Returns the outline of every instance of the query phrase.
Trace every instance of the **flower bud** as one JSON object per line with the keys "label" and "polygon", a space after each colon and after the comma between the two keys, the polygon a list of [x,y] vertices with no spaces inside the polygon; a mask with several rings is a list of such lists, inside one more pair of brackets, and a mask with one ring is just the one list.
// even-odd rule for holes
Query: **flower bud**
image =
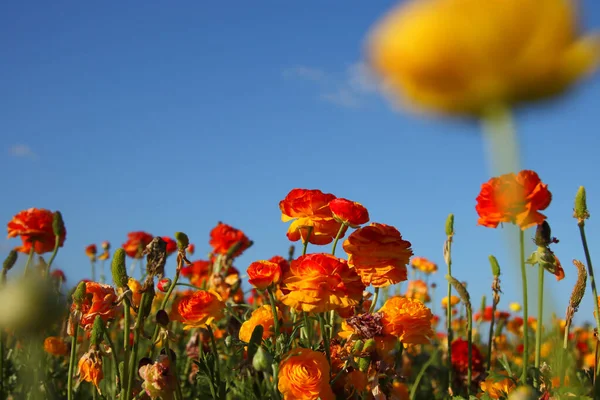
{"label": "flower bud", "polygon": [[114,284],[119,288],[123,288],[127,287],[128,279],[126,267],[126,253],[124,249],[120,248],[114,252],[111,268]]}
{"label": "flower bud", "polygon": [[493,276],[496,277],[500,275],[500,267],[498,262],[496,258],[492,255],[489,256],[489,260],[491,267]]}
{"label": "flower bud", "polygon": [[551,233],[551,229],[547,221],[543,221],[542,223],[537,226],[534,241],[537,246],[541,246],[548,247],[552,242]]}
{"label": "flower bud", "polygon": [[103,334],[103,327],[104,329],[103,323],[104,323],[102,319],[99,315],[97,315],[94,321],[90,337],[90,345],[93,346],[97,346],[99,342],[101,342]]}
{"label": "flower bud", "polygon": [[169,317],[166,311],[162,309],[156,313],[156,322],[160,325],[164,327],[166,327],[169,323]]}
{"label": "flower bud", "polygon": [[579,223],[582,224],[584,220],[589,218],[589,212],[587,208],[586,195],[586,189],[582,186],[578,190],[577,195],[576,193],[574,212],[574,217],[578,219]]}
{"label": "flower bud", "polygon": [[60,211],[56,211],[53,215],[53,222],[52,226],[53,228],[53,232],[55,236],[60,236],[64,235],[65,231],[64,221],[63,220],[62,215]]}
{"label": "flower bud", "polygon": [[179,249],[183,251],[184,250],[188,247],[189,243],[189,239],[187,235],[185,233],[181,232],[176,232],[175,234],[175,238],[177,242],[178,246]]}
{"label": "flower bud", "polygon": [[374,339],[372,338],[365,341],[362,351],[365,352],[371,352],[375,350],[376,348],[376,343]]}
{"label": "flower bud", "polygon": [[364,343],[362,340],[357,340],[354,344],[352,350],[352,354],[357,354],[361,352],[362,352]]}
{"label": "flower bud", "polygon": [[371,361],[370,357],[360,357],[362,358],[358,358],[358,366],[360,371],[363,372],[367,372]]}
{"label": "flower bud", "polygon": [[252,365],[256,371],[261,371],[265,372],[270,370],[273,358],[261,345],[257,350],[252,360]]}
{"label": "flower bud", "polygon": [[447,236],[453,236],[454,232],[454,216],[453,214],[449,214],[446,221],[445,227],[445,231]]}
{"label": "flower bud", "polygon": [[103,250],[108,251],[110,248],[110,242],[106,241],[103,241],[101,244],[101,245],[103,249]]}
{"label": "flower bud", "polygon": [[76,288],[72,296],[73,302],[79,305],[84,301],[86,294],[86,283],[85,281],[81,281]]}
{"label": "flower bud", "polygon": [[18,256],[18,252],[15,250],[11,250],[9,254],[4,261],[3,266],[3,270],[8,271],[14,266],[17,260]]}
{"label": "flower bud", "polygon": [[171,279],[167,278],[162,278],[164,279],[159,280],[157,284],[157,287],[159,291],[166,293],[169,289],[170,288],[172,283]]}
{"label": "flower bud", "polygon": [[232,342],[232,336],[226,336],[224,340],[225,345],[228,349],[231,346]]}

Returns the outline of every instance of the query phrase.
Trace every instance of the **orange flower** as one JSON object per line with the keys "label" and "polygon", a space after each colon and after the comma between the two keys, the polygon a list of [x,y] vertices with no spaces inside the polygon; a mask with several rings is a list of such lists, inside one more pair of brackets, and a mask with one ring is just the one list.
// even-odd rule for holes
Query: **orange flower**
{"label": "orange flower", "polygon": [[394,381],[392,385],[392,388],[390,394],[390,400],[409,400],[410,397],[408,387],[405,383]]}
{"label": "orange flower", "polygon": [[[251,317],[242,324],[240,328],[239,335],[240,340],[248,343],[255,328],[259,325],[263,325],[263,333],[262,338],[266,339],[273,336],[273,330],[274,322],[272,309],[270,305],[264,305],[253,311]],[[282,318],[281,312],[277,309],[278,319]]]}
{"label": "orange flower", "polygon": [[516,174],[512,173],[493,178],[482,185],[481,190],[477,198],[476,210],[479,216],[478,224],[488,227],[495,228],[501,223],[513,223],[517,225],[523,230],[541,223],[547,218],[538,211],[548,208],[552,198],[546,184],[542,183],[538,175],[534,171],[524,170]]}
{"label": "orange flower", "polygon": [[278,264],[281,270],[281,274],[282,276],[286,274],[289,270],[290,266],[290,264],[287,259],[284,258],[280,256],[273,256],[272,258],[267,261],[270,261]]}
{"label": "orange flower", "polygon": [[[55,246],[55,237],[53,229],[54,212],[44,209],[31,208],[17,213],[7,225],[8,233],[8,238],[21,237],[23,245],[15,248],[16,252],[29,253],[33,242],[34,250],[37,254],[41,254],[52,251]],[[66,230],[64,230],[59,238],[59,247],[62,247],[66,237]]]}
{"label": "orange flower", "polygon": [[66,282],[66,276],[62,270],[60,269],[55,269],[51,272],[51,276],[60,281],[60,283],[62,283]]}
{"label": "orange flower", "polygon": [[428,293],[428,285],[422,280],[412,280],[408,282],[407,290],[405,296],[409,298],[416,299],[424,303],[428,303],[431,299]]}
{"label": "orange flower", "polygon": [[128,233],[128,240],[122,246],[128,256],[132,258],[142,258],[142,252],[148,244],[152,241],[153,237],[152,235],[142,231]]}
{"label": "orange flower", "polygon": [[[450,298],[450,303],[451,307],[453,307],[457,305],[460,301],[460,298],[457,296],[452,295]],[[442,308],[446,309],[448,306],[448,297],[446,296],[441,300],[441,304]]]}
{"label": "orange flower", "polygon": [[187,248],[186,249],[187,254],[189,255],[193,255],[195,251],[195,245],[193,244],[189,244]]}
{"label": "orange flower", "polygon": [[371,223],[370,225],[358,229],[350,235],[343,245],[344,250],[348,255],[348,264],[357,271],[365,285],[371,285],[375,287],[383,287],[407,280],[407,265],[412,254],[411,243],[402,239],[400,232],[395,227],[377,223]]}
{"label": "orange flower", "polygon": [[158,355],[157,362],[145,364],[138,369],[139,376],[143,379],[142,387],[147,395],[152,399],[172,399],[175,391],[175,385],[177,384],[175,375],[170,367],[170,362],[168,356],[165,354]]}
{"label": "orange flower", "polygon": [[101,260],[107,260],[110,256],[109,250],[110,248],[110,243],[107,241],[103,241],[101,245],[103,249],[103,253],[98,256],[98,259]]}
{"label": "orange flower", "polygon": [[[104,322],[115,318],[116,314],[116,310],[115,303],[117,299],[117,296],[112,286],[89,281],[85,283],[86,287],[86,295],[80,307],[81,316],[80,325],[86,330],[91,330],[94,320],[98,314]],[[73,303],[72,310],[77,310],[77,304]]]}
{"label": "orange flower", "polygon": [[329,383],[330,377],[330,368],[326,358],[322,353],[304,348],[296,348],[287,353],[281,360],[278,384],[278,389],[283,395],[283,400],[315,400],[319,398],[322,400],[334,400],[335,396]]}
{"label": "orange flower", "polygon": [[334,219],[338,222],[342,223],[351,227],[356,228],[363,224],[367,223],[369,220],[368,210],[358,202],[354,202],[343,198],[337,198],[330,201],[329,205]]}
{"label": "orange flower", "polygon": [[[324,245],[332,242],[336,236],[342,224],[334,220],[329,203],[336,198],[333,194],[326,194],[319,190],[294,189],[278,204],[282,213],[281,218],[283,222],[293,221],[288,229],[287,236],[290,241],[306,240],[308,236],[308,242],[317,245]],[[346,229],[344,226],[340,237],[343,237]]]}
{"label": "orange flower", "polygon": [[344,398],[353,398],[354,393],[361,394],[367,387],[368,381],[368,377],[366,373],[356,369],[346,374],[344,381],[344,387],[345,393],[350,396]]}
{"label": "orange flower", "polygon": [[222,318],[225,305],[220,295],[214,291],[198,290],[192,294],[182,298],[178,305],[178,310],[185,330],[202,327]]}
{"label": "orange flower", "polygon": [[252,245],[252,243],[242,231],[221,222],[219,222],[217,226],[210,231],[210,239],[209,243],[213,248],[213,253],[226,255],[234,245],[239,246],[232,256],[232,257],[236,257]]}
{"label": "orange flower", "polygon": [[248,282],[259,290],[264,290],[268,287],[279,282],[281,275],[281,269],[278,264],[270,261],[262,260],[254,262],[248,267],[247,272],[249,278]]}
{"label": "orange flower", "polygon": [[364,287],[359,277],[354,270],[350,269],[346,261],[329,254],[317,253],[302,256],[292,262],[290,270],[281,283],[285,294],[281,299],[282,303],[297,310],[318,313],[356,305],[361,300]]}
{"label": "orange flower", "polygon": [[387,300],[379,312],[383,313],[383,317],[382,321],[384,333],[393,335],[399,338],[403,344],[428,344],[434,335],[431,323],[433,316],[430,310],[420,301],[397,296]]}
{"label": "orange flower", "polygon": [[127,286],[128,286],[132,293],[132,297],[133,303],[136,307],[139,307],[141,302],[142,294],[142,287],[141,283],[134,278],[130,277],[128,280]]}
{"label": "orange flower", "polygon": [[506,397],[516,386],[514,380],[509,377],[505,377],[504,379],[499,379],[496,377],[488,377],[486,380],[481,382],[480,385],[481,390],[485,393],[492,399],[501,399]]}
{"label": "orange flower", "polygon": [[203,283],[208,282],[209,276],[210,278],[211,263],[210,261],[200,260],[192,262],[192,264],[181,269],[181,275],[189,279],[191,284],[198,287],[202,287]]}
{"label": "orange flower", "polygon": [[49,336],[44,341],[44,350],[48,353],[52,355],[59,356],[64,356],[68,354],[68,348],[64,341],[61,337],[55,336]]}
{"label": "orange flower", "polygon": [[78,374],[81,380],[93,383],[100,393],[99,384],[103,380],[102,359],[99,351],[93,348],[89,348],[91,349],[83,355],[80,359],[78,363]]}
{"label": "orange flower", "polygon": [[85,250],[86,255],[93,261],[95,261],[97,253],[97,248],[95,244],[90,244],[92,245],[87,246]]}
{"label": "orange flower", "polygon": [[[451,347],[452,352],[451,361],[452,367],[461,374],[466,374],[468,370],[469,357],[468,356],[468,341],[463,340],[461,337],[452,342]],[[478,348],[475,344],[472,344],[472,369],[476,376],[484,370],[483,358]]]}
{"label": "orange flower", "polygon": [[169,237],[165,236],[162,237],[162,238],[166,243],[166,249],[167,255],[170,255],[177,251],[177,242],[173,239]]}
{"label": "orange flower", "polygon": [[436,273],[438,269],[436,264],[430,261],[424,257],[414,257],[411,261],[411,265],[413,268],[418,270],[426,274]]}

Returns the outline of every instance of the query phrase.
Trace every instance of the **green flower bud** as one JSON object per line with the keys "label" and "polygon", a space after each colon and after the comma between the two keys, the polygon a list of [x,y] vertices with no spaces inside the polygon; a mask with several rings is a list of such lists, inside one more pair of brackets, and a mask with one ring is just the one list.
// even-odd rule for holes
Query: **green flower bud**
{"label": "green flower bud", "polygon": [[229,335],[225,337],[224,342],[226,347],[229,348],[231,346],[232,342],[232,336]]}
{"label": "green flower bud", "polygon": [[449,275],[446,275],[446,279],[448,280],[458,293],[461,300],[465,306],[469,308],[471,307],[470,296],[466,288],[463,283],[460,282],[453,277]]}
{"label": "green flower bud", "polygon": [[364,343],[362,340],[357,340],[354,344],[352,350],[352,354],[356,354],[362,352]]}
{"label": "green flower bud", "polygon": [[372,338],[365,341],[362,351],[365,352],[371,352],[375,350],[376,348],[376,343],[374,339]]}
{"label": "green flower bud", "polygon": [[492,255],[489,256],[489,260],[491,267],[493,276],[496,277],[500,275],[500,267],[498,262],[496,258]]}
{"label": "green flower bud", "polygon": [[99,315],[97,315],[94,321],[90,337],[90,345],[93,346],[97,346],[99,342],[101,342],[103,334],[104,323],[102,319]]}
{"label": "green flower bud", "polygon": [[180,250],[184,250],[188,247],[189,243],[189,239],[187,235],[185,233],[181,232],[176,232],[175,234],[175,238],[177,242],[178,247]]}
{"label": "green flower bud", "polygon": [[114,252],[111,268],[114,284],[119,288],[123,288],[127,287],[128,279],[126,267],[126,254],[123,248],[119,248]]}
{"label": "green flower bud", "polygon": [[579,223],[582,224],[584,220],[589,218],[589,212],[587,208],[586,193],[585,187],[581,186],[578,190],[577,195],[576,193],[574,212],[574,217],[578,219]]}
{"label": "green flower bud", "polygon": [[4,271],[9,271],[15,264],[17,260],[18,256],[18,252],[15,250],[11,250],[9,254],[4,261],[3,266]]}
{"label": "green flower bud", "polygon": [[454,216],[453,214],[449,214],[446,221],[445,227],[445,231],[447,236],[453,236],[454,232]]}
{"label": "green flower bud", "polygon": [[78,285],[75,290],[72,296],[74,302],[79,305],[84,301],[86,294],[86,282],[81,281]]}
{"label": "green flower bud", "polygon": [[256,371],[268,371],[271,369],[271,365],[273,361],[273,358],[261,345],[257,350],[252,360],[252,365]]}
{"label": "green flower bud", "polygon": [[358,366],[360,371],[363,372],[367,372],[370,365],[371,361],[370,357],[360,357],[362,358],[358,358]]}
{"label": "green flower bud", "polygon": [[150,285],[146,291],[142,296],[142,303],[140,304],[139,311],[141,314],[142,320],[145,320],[151,312],[152,305],[155,295],[154,285]]}
{"label": "green flower bud", "polygon": [[57,236],[63,236],[66,232],[64,223],[61,212],[60,211],[56,211],[53,215],[53,226],[52,224],[54,235]]}

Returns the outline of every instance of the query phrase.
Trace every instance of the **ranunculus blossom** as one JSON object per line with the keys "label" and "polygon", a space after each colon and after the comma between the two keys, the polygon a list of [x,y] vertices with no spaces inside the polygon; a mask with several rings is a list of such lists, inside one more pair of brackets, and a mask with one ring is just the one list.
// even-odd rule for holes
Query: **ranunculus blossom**
{"label": "ranunculus blossom", "polygon": [[193,244],[189,244],[187,248],[186,249],[187,254],[192,255],[194,254],[195,250],[195,245]]}
{"label": "ranunculus blossom", "polygon": [[292,262],[288,273],[283,279],[281,285],[286,294],[281,298],[281,302],[294,309],[309,312],[318,313],[356,305],[361,300],[364,286],[355,271],[349,267],[345,260],[336,257],[329,254],[317,253],[302,256]]}
{"label": "ranunculus blossom", "polygon": [[151,234],[141,231],[137,231],[128,233],[128,240],[122,246],[128,256],[132,258],[142,258],[142,252],[151,241],[152,241],[153,237]]}
{"label": "ranunculus blossom", "polygon": [[600,56],[598,35],[581,36],[578,28],[576,2],[561,0],[513,0],[491,1],[469,0],[436,0],[424,1],[414,0],[403,3],[392,11],[376,26],[370,40],[370,64],[381,78],[384,88],[395,96],[408,101],[413,108],[425,109],[439,113],[480,114],[499,104],[508,104],[542,98],[560,93],[597,67]]}
{"label": "ranunculus blossom", "polygon": [[[8,238],[20,237],[22,241],[22,245],[15,248],[16,252],[29,253],[33,244],[35,253],[41,254],[53,251],[55,244],[55,237],[53,227],[54,212],[44,209],[31,208],[27,210],[21,211],[15,215],[7,225],[8,234]],[[64,230],[59,238],[59,247],[63,246],[66,236],[66,230]]]}
{"label": "ranunculus blossom", "polygon": [[[453,341],[451,345],[452,354],[451,357],[451,363],[453,368],[460,374],[467,374],[469,358],[468,357],[468,341],[460,338]],[[472,347],[472,369],[475,375],[484,371],[483,358],[477,346],[473,344]]]}
{"label": "ranunculus blossom", "polygon": [[[337,198],[332,194],[326,194],[319,190],[294,189],[278,204],[282,214],[281,218],[283,222],[293,221],[288,229],[287,236],[290,241],[297,241],[301,239],[310,243],[318,245],[324,245],[332,242],[337,235],[342,224],[334,219],[328,203]],[[345,227],[341,232],[340,237],[344,237]]]}
{"label": "ranunculus blossom", "polygon": [[157,362],[141,366],[138,371],[139,375],[143,380],[142,387],[147,395],[152,399],[174,399],[175,386],[177,383],[176,378],[170,367],[170,362],[168,356],[165,354],[158,355]]}
{"label": "ranunculus blossom", "polygon": [[282,361],[280,362],[278,388],[283,396],[283,400],[334,400],[335,396],[329,383],[330,379],[330,368],[327,359],[322,353],[305,348],[295,348],[282,357]]}
{"label": "ranunculus blossom", "polygon": [[329,206],[333,214],[333,218],[337,221],[350,226],[350,227],[355,228],[368,222],[369,220],[369,214],[367,209],[362,204],[342,198],[337,198],[330,201]]}
{"label": "ranunculus blossom", "polygon": [[409,298],[416,299],[424,303],[428,303],[431,299],[429,295],[427,283],[422,280],[409,280],[408,283],[407,290],[405,296]]}
{"label": "ranunculus blossom", "polygon": [[173,239],[169,237],[165,236],[162,237],[162,238],[166,243],[166,249],[167,255],[170,255],[177,251],[177,242]]}
{"label": "ranunculus blossom", "polygon": [[83,355],[80,359],[78,363],[78,374],[81,380],[93,383],[97,390],[100,391],[99,386],[100,383],[104,377],[103,372],[103,368],[102,357],[97,349],[91,349]]}
{"label": "ranunculus blossom", "polygon": [[270,261],[276,263],[280,266],[282,276],[286,274],[289,270],[290,266],[290,264],[287,259],[286,259],[281,256],[273,256],[272,258],[267,261]]}
{"label": "ranunculus blossom", "polygon": [[68,354],[68,348],[63,338],[56,336],[49,336],[44,341],[44,350],[49,354],[57,356],[64,356]]}
{"label": "ranunculus blossom", "polygon": [[[274,323],[273,313],[271,305],[263,305],[252,312],[251,317],[245,321],[243,323],[240,328],[239,335],[240,340],[248,343],[255,328],[259,325],[263,325],[263,339],[266,339],[274,335],[273,329]],[[280,311],[277,309],[278,319],[281,319],[282,315]]]}
{"label": "ranunculus blossom", "polygon": [[85,250],[86,255],[93,261],[96,259],[97,251],[97,246],[94,244],[90,244],[92,245],[88,245]]}
{"label": "ranunculus blossom", "polygon": [[489,377],[480,383],[480,387],[482,391],[488,395],[492,399],[502,399],[507,397],[516,386],[515,381],[509,377],[503,379],[499,379],[499,378],[495,376],[493,377]]}
{"label": "ranunculus blossom", "polygon": [[249,278],[248,282],[259,290],[266,290],[269,286],[277,284],[281,278],[281,269],[279,264],[270,261],[263,260],[254,262],[248,267],[247,272]]}
{"label": "ranunculus blossom", "polygon": [[[460,298],[457,296],[452,295],[450,298],[450,306],[453,307],[460,303]],[[442,297],[441,304],[442,308],[446,309],[448,306],[448,298],[447,296],[443,298]]]}
{"label": "ranunculus blossom", "polygon": [[479,216],[478,224],[488,227],[495,228],[501,223],[514,223],[523,230],[542,223],[547,217],[538,211],[546,209],[550,204],[552,196],[546,184],[542,183],[536,172],[528,170],[523,170],[516,175],[511,173],[492,178],[481,186],[481,190],[477,198],[476,210]]}
{"label": "ranunculus blossom", "polygon": [[191,284],[198,287],[202,287],[203,284],[208,281],[210,277],[211,267],[211,262],[204,260],[197,260],[192,262],[192,264],[182,268],[181,271],[181,275],[189,279]]}
{"label": "ranunculus blossom", "polygon": [[53,269],[50,274],[53,277],[58,280],[62,283],[66,282],[66,276],[62,270],[60,269]]}
{"label": "ranunculus blossom", "polygon": [[243,253],[246,249],[250,247],[252,243],[244,233],[240,230],[223,223],[219,222],[216,227],[211,230],[209,243],[213,248],[213,253],[226,255],[234,245],[237,246],[237,250],[232,255],[232,257],[237,257]]}
{"label": "ranunculus blossom", "polygon": [[415,257],[411,260],[410,264],[413,268],[422,272],[426,274],[431,274],[437,272],[438,268],[436,264],[428,260],[427,258],[423,257]]}
{"label": "ranunculus blossom", "polygon": [[192,294],[184,297],[180,300],[177,308],[185,329],[186,330],[203,327],[208,324],[211,324],[214,320],[218,320],[222,318],[225,305],[220,295],[214,291],[198,290]]}
{"label": "ranunculus blossom", "polygon": [[348,263],[360,276],[364,284],[376,287],[384,287],[407,280],[407,265],[412,254],[411,243],[402,239],[400,232],[392,226],[378,223],[371,224],[358,229],[345,240],[343,248],[348,255]]}
{"label": "ranunculus blossom", "polygon": [[[492,306],[487,306],[483,311],[483,315],[480,310],[474,314],[473,317],[474,321],[478,322],[481,321],[486,322],[490,322],[494,313]],[[496,309],[495,314],[495,319],[498,320],[502,319],[507,320],[510,316],[509,312],[504,312]]]}
{"label": "ranunculus blossom", "polygon": [[[80,325],[86,330],[91,330],[96,316],[100,316],[104,322],[114,319],[116,315],[116,304],[117,296],[112,286],[95,282],[88,281],[85,283],[86,289],[86,295],[83,301],[80,305],[79,311],[81,312],[81,316]],[[72,303],[72,310],[77,309],[77,303]]]}
{"label": "ranunculus blossom", "polygon": [[382,324],[384,333],[398,337],[401,342],[405,344],[428,344],[434,335],[432,327],[432,320],[433,316],[430,309],[425,306],[421,301],[397,296],[394,296],[387,300],[379,311],[383,314]]}
{"label": "ranunculus blossom", "polygon": [[110,251],[109,253],[110,247],[110,243],[107,241],[103,241],[101,245],[103,250],[103,251],[98,257],[99,260],[107,260],[110,256]]}

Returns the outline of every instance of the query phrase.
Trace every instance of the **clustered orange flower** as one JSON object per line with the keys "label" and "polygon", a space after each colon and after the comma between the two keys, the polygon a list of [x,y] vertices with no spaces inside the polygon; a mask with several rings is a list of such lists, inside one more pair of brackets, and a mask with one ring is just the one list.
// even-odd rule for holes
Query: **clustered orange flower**
{"label": "clustered orange flower", "polygon": [[93,324],[96,316],[100,316],[104,322],[114,319],[116,315],[116,304],[117,296],[112,286],[89,281],[85,283],[86,292],[84,300],[79,306],[74,302],[72,305],[72,312],[78,309],[81,314],[80,326],[87,330],[91,330]]}
{"label": "clustered orange flower", "polygon": [[360,276],[364,284],[376,287],[384,287],[407,280],[407,265],[412,254],[411,243],[402,239],[400,232],[393,226],[377,223],[371,223],[370,225],[358,229],[345,240],[343,248],[348,255],[348,263]]}
{"label": "clustered orange flower", "polygon": [[405,296],[409,298],[416,299],[424,303],[428,303],[431,299],[429,294],[428,287],[427,283],[422,280],[412,280],[408,282],[407,290]]}
{"label": "clustered orange flower", "polygon": [[[53,227],[54,212],[44,209],[31,208],[27,210],[21,211],[15,215],[7,225],[8,234],[8,238],[20,237],[22,241],[22,246],[17,246],[14,250],[24,253],[30,253],[32,246],[36,254],[41,254],[53,251],[55,244],[55,237]],[[58,241],[59,247],[63,246],[66,236],[66,231],[64,228]]]}
{"label": "clustered orange flower", "polygon": [[438,268],[436,264],[428,260],[427,258],[423,257],[414,257],[411,261],[411,266],[415,269],[420,271],[426,274],[431,274],[437,272]]}
{"label": "clustered orange flower", "polygon": [[211,230],[209,243],[213,248],[213,253],[226,255],[234,245],[238,246],[235,252],[230,256],[237,257],[243,253],[246,249],[250,247],[252,243],[244,233],[240,230],[223,223],[219,222],[216,227]]}
{"label": "clustered orange flower", "polygon": [[434,335],[432,327],[432,322],[433,316],[430,309],[425,306],[421,301],[398,296],[395,296],[388,299],[379,311],[383,314],[382,323],[384,333],[396,336],[404,344],[428,344]]}
{"label": "clustered orange flower", "polygon": [[369,214],[367,209],[359,203],[342,198],[337,198],[330,201],[329,204],[333,217],[336,221],[342,223],[351,227],[356,228],[368,222],[369,220]]}
{"label": "clustered orange flower", "polygon": [[247,270],[248,278],[249,276],[248,282],[259,290],[265,290],[270,286],[278,283],[281,278],[281,269],[278,263],[266,260],[262,260],[251,263]]}
{"label": "clustered orange flower", "polygon": [[292,262],[288,273],[282,281],[282,290],[290,291],[281,298],[282,303],[296,310],[318,313],[356,305],[361,300],[364,287],[359,277],[354,270],[349,267],[345,260],[336,257],[329,254],[317,253],[302,256]]}
{"label": "clustered orange flower", "polygon": [[[274,324],[273,311],[271,305],[263,305],[252,312],[251,317],[242,323],[239,333],[239,339],[245,342],[249,342],[254,329],[260,324],[263,328],[263,333],[262,338],[267,339],[274,335],[273,328]],[[282,317],[281,311],[277,308],[278,320]]]}
{"label": "clustered orange flower", "polygon": [[78,363],[78,374],[81,380],[93,383],[97,390],[100,392],[99,385],[104,377],[103,372],[103,368],[102,358],[98,350],[94,348],[90,348],[90,350],[83,355],[80,359]]}
{"label": "clustered orange flower", "polygon": [[153,237],[151,234],[141,231],[137,231],[128,233],[128,239],[122,246],[128,256],[132,258],[142,258],[142,252],[151,241],[152,241]]}
{"label": "clustered orange flower", "polygon": [[278,389],[282,394],[284,400],[314,400],[319,398],[322,400],[334,400],[335,396],[329,383],[330,377],[330,368],[327,360],[323,354],[319,352],[304,348],[296,348],[287,353],[282,359],[279,372]]}
{"label": "clustered orange flower", "polygon": [[501,379],[497,377],[489,377],[481,382],[480,385],[481,390],[485,393],[492,399],[500,399],[504,398],[511,393],[516,386],[515,382],[512,378],[508,377]]}
{"label": "clustered orange flower", "polygon": [[[287,236],[290,241],[297,241],[301,239],[310,243],[318,245],[324,245],[332,242],[337,235],[342,224],[334,219],[329,203],[337,197],[332,194],[326,194],[319,190],[294,189],[278,204],[282,213],[281,218],[283,222],[293,221],[288,229]],[[340,237],[344,237],[343,236],[347,227],[343,227]]]}
{"label": "clustered orange flower", "polygon": [[44,350],[49,354],[56,356],[64,356],[68,354],[68,348],[65,342],[61,337],[55,336],[49,336],[44,341]]}
{"label": "clustered orange flower", "polygon": [[546,184],[542,183],[537,173],[530,170],[523,170],[516,175],[511,173],[492,178],[481,186],[481,190],[477,198],[476,210],[479,216],[478,224],[488,227],[495,228],[501,223],[514,223],[523,230],[542,223],[547,217],[538,211],[546,209],[550,204],[552,196]]}
{"label": "clustered orange flower", "polygon": [[195,286],[200,287],[209,280],[210,276],[211,268],[211,262],[204,260],[195,260],[192,264],[182,268],[181,271],[181,275],[189,279],[190,283]]}
{"label": "clustered orange flower", "polygon": [[202,327],[222,318],[225,305],[220,295],[216,291],[198,290],[191,294],[182,298],[178,305],[178,311],[185,330]]}

